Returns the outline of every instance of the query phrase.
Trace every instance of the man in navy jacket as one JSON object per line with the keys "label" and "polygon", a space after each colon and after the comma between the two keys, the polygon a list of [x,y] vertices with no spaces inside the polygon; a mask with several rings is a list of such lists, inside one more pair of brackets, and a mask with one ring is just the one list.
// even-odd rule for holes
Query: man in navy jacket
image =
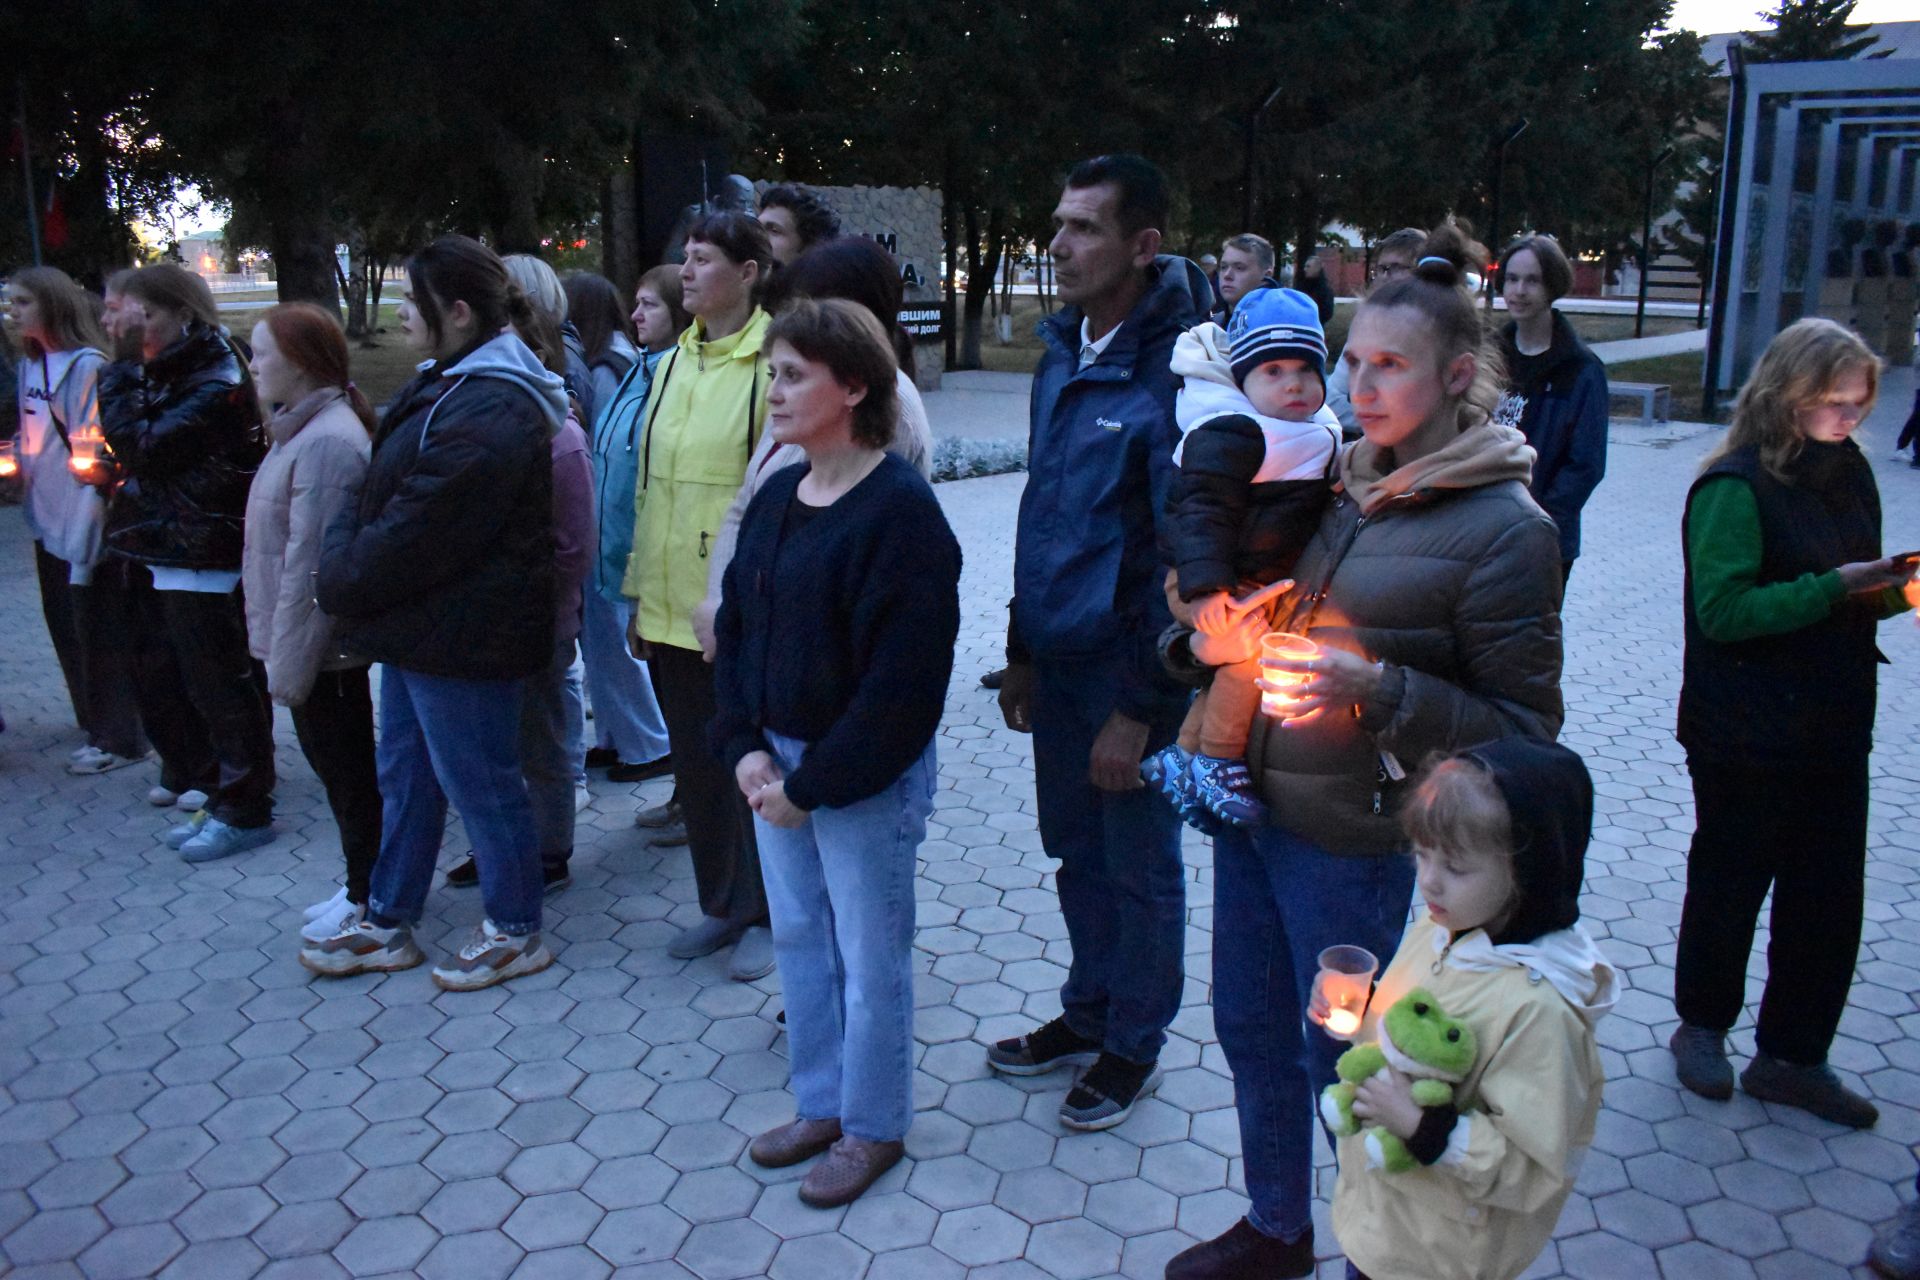
{"label": "man in navy jacket", "polygon": [[1180,1003],[1184,941],[1184,883],[1178,815],[1140,782],[1139,762],[1174,738],[1188,697],[1158,666],[1155,640],[1171,620],[1164,593],[1166,565],[1157,531],[1174,477],[1176,379],[1168,365],[1176,336],[1205,316],[1210,291],[1200,270],[1183,259],[1157,257],[1168,201],[1160,171],[1136,155],[1110,155],[1083,162],[1070,173],[1054,219],[1057,230],[1050,247],[1064,309],[1040,325],[1046,347],[1032,390],[1028,478],[1019,513],[1007,670],[999,701],[1009,727],[1033,733],[1039,829],[1047,854],[1060,860],[1056,889],[1074,953],[1059,1017],[1031,1033],[992,1045],[988,1061],[1008,1074],[1037,1075],[1066,1065],[1090,1067],[1062,1104],[1062,1124],[1080,1130],[1118,1125],[1158,1084],[1157,1057]]}

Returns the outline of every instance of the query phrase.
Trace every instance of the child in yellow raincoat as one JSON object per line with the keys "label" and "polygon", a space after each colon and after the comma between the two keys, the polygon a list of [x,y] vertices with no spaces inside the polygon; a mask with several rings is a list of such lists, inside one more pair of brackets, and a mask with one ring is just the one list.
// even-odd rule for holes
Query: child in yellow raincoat
{"label": "child in yellow raincoat", "polygon": [[[1576,920],[1593,807],[1592,781],[1576,753],[1554,744],[1516,736],[1445,758],[1424,777],[1403,810],[1427,916],[1410,926],[1375,992],[1359,1040],[1375,1037],[1378,1017],[1415,986],[1430,992],[1444,1010],[1469,1024],[1480,1048],[1451,1104],[1423,1109],[1413,1101],[1406,1075],[1386,1070],[1360,1085],[1352,1113],[1402,1139],[1419,1164],[1402,1173],[1374,1167],[1362,1135],[1341,1139],[1332,1225],[1349,1258],[1349,1275],[1364,1280],[1510,1280],[1525,1271],[1546,1247],[1595,1130],[1604,1077],[1593,1027],[1617,1000],[1615,972]],[[1328,1006],[1316,992],[1312,1013],[1320,1021]]]}

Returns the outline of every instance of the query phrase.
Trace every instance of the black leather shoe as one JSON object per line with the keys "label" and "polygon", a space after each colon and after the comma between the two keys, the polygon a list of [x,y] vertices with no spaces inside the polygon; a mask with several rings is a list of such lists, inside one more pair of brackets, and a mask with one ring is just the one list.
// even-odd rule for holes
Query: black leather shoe
{"label": "black leather shoe", "polygon": [[611,747],[592,747],[585,754],[584,763],[587,768],[607,768],[620,763],[617,751]]}
{"label": "black leather shoe", "polygon": [[668,775],[672,772],[672,759],[669,753],[651,761],[639,762],[618,762],[608,768],[606,776],[609,782],[622,783],[637,783]]}
{"label": "black leather shoe", "polygon": [[1244,1217],[1224,1234],[1191,1247],[1174,1256],[1166,1265],[1165,1280],[1247,1280],[1253,1276],[1266,1280],[1291,1280],[1311,1276],[1315,1268],[1313,1233],[1310,1226],[1292,1243],[1262,1234]]}
{"label": "black leather shoe", "polygon": [[980,686],[985,689],[992,690],[998,690],[1002,687],[1006,673],[1004,668],[987,672],[980,678]]}

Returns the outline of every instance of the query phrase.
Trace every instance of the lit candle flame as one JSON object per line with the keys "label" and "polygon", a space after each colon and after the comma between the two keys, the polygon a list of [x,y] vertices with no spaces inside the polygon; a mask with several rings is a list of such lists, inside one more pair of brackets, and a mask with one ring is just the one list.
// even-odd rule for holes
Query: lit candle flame
{"label": "lit candle flame", "polygon": [[1353,1010],[1343,1007],[1336,1007],[1330,1011],[1326,1020],[1326,1028],[1330,1034],[1343,1038],[1350,1037],[1358,1031],[1361,1023],[1361,1016]]}

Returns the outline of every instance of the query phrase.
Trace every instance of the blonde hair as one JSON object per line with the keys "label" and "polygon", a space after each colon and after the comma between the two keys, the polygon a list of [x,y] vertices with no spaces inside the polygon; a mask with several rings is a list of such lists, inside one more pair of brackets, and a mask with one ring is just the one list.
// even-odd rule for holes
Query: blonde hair
{"label": "blonde hair", "polygon": [[1494,857],[1506,864],[1511,875],[1515,844],[1511,813],[1490,772],[1465,755],[1446,756],[1429,765],[1418,779],[1401,812],[1401,824],[1412,844],[1431,850]]}
{"label": "blonde hair", "polygon": [[561,282],[551,267],[540,258],[527,254],[511,254],[501,259],[509,277],[527,297],[529,301],[558,327],[568,319],[570,310],[569,300]]}
{"label": "blonde hair", "polygon": [[1702,461],[1702,472],[1733,451],[1754,446],[1763,467],[1783,484],[1791,481],[1787,471],[1801,451],[1804,439],[1797,422],[1797,413],[1830,393],[1842,377],[1857,369],[1866,373],[1869,410],[1879,390],[1880,360],[1857,334],[1837,322],[1822,318],[1805,318],[1783,329],[1769,344],[1741,390],[1735,406],[1732,424],[1721,443]]}

